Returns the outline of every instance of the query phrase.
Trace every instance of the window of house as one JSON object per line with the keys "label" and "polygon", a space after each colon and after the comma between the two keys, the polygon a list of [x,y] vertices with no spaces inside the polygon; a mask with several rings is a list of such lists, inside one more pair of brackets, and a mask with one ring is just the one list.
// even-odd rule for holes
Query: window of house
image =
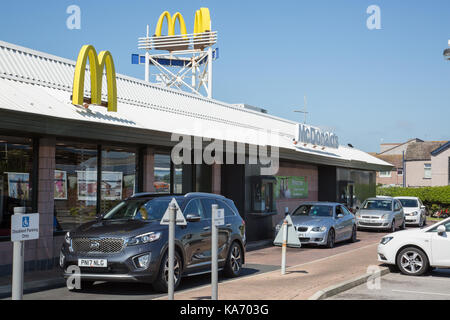
{"label": "window of house", "polygon": [[33,212],[33,173],[33,146],[32,139],[6,136],[0,136],[0,229],[0,240],[6,241],[10,239],[11,216],[14,212],[14,207],[27,207],[26,212],[29,213]]}
{"label": "window of house", "polygon": [[379,173],[379,177],[385,178],[386,177],[391,177],[391,171],[380,171]]}
{"label": "window of house", "polygon": [[399,168],[398,170],[397,168],[397,175],[402,176],[403,174],[403,169]]}
{"label": "window of house", "polygon": [[424,164],[424,178],[427,179],[431,179],[432,175],[431,169],[431,164]]}

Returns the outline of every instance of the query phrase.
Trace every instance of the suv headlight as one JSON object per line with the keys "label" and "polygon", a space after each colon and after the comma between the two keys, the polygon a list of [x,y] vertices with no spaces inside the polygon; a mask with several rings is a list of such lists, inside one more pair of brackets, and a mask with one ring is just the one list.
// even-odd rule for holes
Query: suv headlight
{"label": "suv headlight", "polygon": [[389,216],[389,214],[385,214],[380,218],[383,219],[387,219]]}
{"label": "suv headlight", "polygon": [[67,232],[64,237],[66,244],[70,245],[71,243],[71,241],[70,232]]}
{"label": "suv headlight", "polygon": [[159,232],[151,232],[144,234],[133,237],[128,239],[127,244],[127,246],[131,246],[136,245],[143,244],[151,242],[158,240],[161,236],[161,233]]}
{"label": "suv headlight", "polygon": [[394,238],[392,237],[383,237],[380,242],[380,243],[384,245],[386,244]]}
{"label": "suv headlight", "polygon": [[323,232],[327,230],[327,227],[323,226],[321,227],[316,227],[312,228],[312,231],[315,232]]}
{"label": "suv headlight", "polygon": [[416,211],[412,212],[413,217],[414,216],[417,216],[419,213],[419,211]]}

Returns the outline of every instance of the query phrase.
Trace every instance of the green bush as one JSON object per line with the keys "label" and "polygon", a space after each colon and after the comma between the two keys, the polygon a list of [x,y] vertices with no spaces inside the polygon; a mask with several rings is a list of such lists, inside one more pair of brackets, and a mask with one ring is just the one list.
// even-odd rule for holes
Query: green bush
{"label": "green bush", "polygon": [[413,188],[391,187],[384,188],[380,187],[377,187],[377,195],[384,196],[390,196],[394,197],[401,196],[411,196],[420,198],[424,204],[430,207],[434,205],[443,206],[450,206],[450,186],[441,186],[437,187],[429,187]]}

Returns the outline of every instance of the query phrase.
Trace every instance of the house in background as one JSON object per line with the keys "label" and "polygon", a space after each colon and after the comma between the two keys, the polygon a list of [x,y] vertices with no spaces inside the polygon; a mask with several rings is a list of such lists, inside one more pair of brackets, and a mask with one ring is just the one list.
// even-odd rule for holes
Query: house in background
{"label": "house in background", "polygon": [[394,166],[391,171],[381,172],[377,172],[376,185],[391,186],[421,187],[428,186],[437,186],[450,185],[450,141],[426,141],[416,138],[403,143],[385,143],[380,145],[380,153],[371,153],[372,155],[389,163]]}
{"label": "house in background", "polygon": [[[406,187],[416,187],[437,186],[448,185],[448,152],[443,151],[441,156],[439,157],[440,153],[435,153],[436,157],[431,154],[436,151],[448,143],[448,141],[426,141],[422,142],[418,142],[410,144],[407,149],[405,157]],[[447,156],[445,165],[442,164],[442,160],[447,153]],[[447,176],[447,180],[443,181],[437,177]],[[434,179],[433,178],[433,172],[435,172]],[[433,161],[435,165],[433,167]]]}
{"label": "house in background", "polygon": [[404,181],[403,174],[404,174],[403,161],[404,154],[410,144],[418,142],[423,142],[423,140],[416,138],[407,141],[403,143],[384,143],[380,144],[380,153],[372,153],[370,154],[389,163],[390,163],[394,166],[391,171],[383,171],[377,172],[376,181],[377,185],[390,186],[403,186]]}

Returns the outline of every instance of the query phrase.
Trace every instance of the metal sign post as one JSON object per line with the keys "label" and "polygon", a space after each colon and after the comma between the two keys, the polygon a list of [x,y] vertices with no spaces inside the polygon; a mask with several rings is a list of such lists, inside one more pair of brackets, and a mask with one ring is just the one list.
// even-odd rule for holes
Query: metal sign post
{"label": "metal sign post", "polygon": [[169,261],[168,280],[168,300],[174,300],[174,269],[175,247],[175,225],[176,207],[173,203],[169,207],[169,242],[168,257]]}
{"label": "metal sign post", "polygon": [[161,225],[169,225],[168,244],[168,300],[174,300],[174,271],[175,249],[175,225],[188,225],[177,202],[173,197],[166,211],[160,222]]}
{"label": "metal sign post", "polygon": [[39,237],[39,214],[23,214],[27,211],[25,207],[16,207],[14,210],[14,214],[11,218],[11,241],[13,241],[13,261],[12,284],[12,300],[23,300],[24,269],[24,241],[38,239]]}
{"label": "metal sign post", "polygon": [[218,300],[218,227],[225,224],[224,209],[219,209],[217,204],[212,204],[212,234],[211,257],[212,261],[211,266],[211,283],[212,289],[211,300]]}
{"label": "metal sign post", "polygon": [[218,300],[218,229],[215,222],[217,214],[218,206],[217,204],[213,204],[212,207],[212,243],[211,256],[212,260],[211,279],[212,292],[211,297],[212,300]]}
{"label": "metal sign post", "polygon": [[286,272],[286,253],[287,247],[300,248],[301,244],[290,215],[287,214],[279,231],[275,238],[273,244],[277,246],[282,246],[281,274],[284,275]]}
{"label": "metal sign post", "polygon": [[282,229],[283,240],[282,245],[282,253],[281,270],[281,274],[284,275],[285,275],[286,271],[286,256],[287,238],[287,228],[288,224],[286,218],[283,222]]}

